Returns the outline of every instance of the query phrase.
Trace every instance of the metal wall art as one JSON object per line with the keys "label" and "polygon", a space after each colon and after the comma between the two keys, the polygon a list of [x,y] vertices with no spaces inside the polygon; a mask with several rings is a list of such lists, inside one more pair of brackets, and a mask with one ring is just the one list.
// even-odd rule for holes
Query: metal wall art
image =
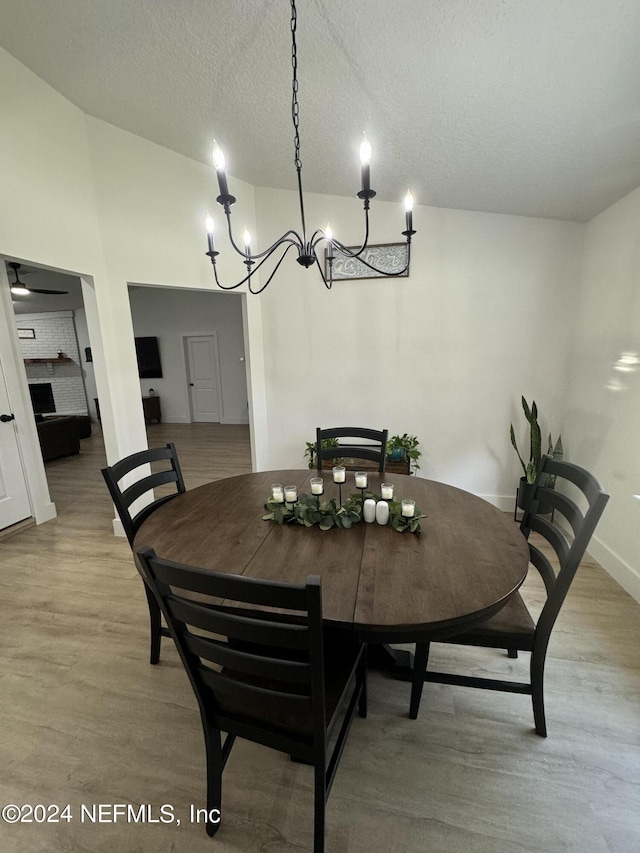
{"label": "metal wall art", "polygon": [[[359,258],[342,256],[337,252],[333,258],[333,269],[332,276],[333,280],[366,279],[384,277],[394,274],[398,277],[409,277],[409,268],[406,243],[393,243],[368,246],[364,250]],[[347,247],[352,251],[357,251],[359,247]],[[325,270],[327,267],[327,255],[325,250]],[[370,268],[367,264],[371,264]]]}

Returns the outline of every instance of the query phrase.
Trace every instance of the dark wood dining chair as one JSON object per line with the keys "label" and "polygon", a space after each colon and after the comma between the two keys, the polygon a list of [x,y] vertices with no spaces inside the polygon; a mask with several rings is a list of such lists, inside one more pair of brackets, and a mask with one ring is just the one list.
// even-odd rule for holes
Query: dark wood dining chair
{"label": "dark wood dining chair", "polygon": [[[323,461],[341,458],[367,460],[377,462],[380,474],[385,471],[388,430],[378,430],[356,427],[339,427],[326,429],[316,428],[316,466],[318,471],[323,471]],[[327,439],[338,439],[338,446],[325,447],[322,443]]]}
{"label": "dark wood dining chair", "polygon": [[[577,465],[544,455],[530,501],[521,522],[521,529],[529,543],[530,561],[540,574],[544,583],[547,598],[537,622],[533,619],[520,594],[516,592],[498,613],[475,629],[443,641],[449,643],[508,650],[509,657],[517,657],[517,651],[530,651],[530,679],[526,683],[431,671],[427,669],[430,646],[429,642],[417,643],[410,704],[410,718],[416,719],[425,681],[525,694],[531,695],[536,733],[543,737],[547,736],[544,702],[544,673],[547,648],[554,624],[593,533],[609,498],[592,474]],[[547,488],[548,474],[555,477],[555,488]],[[541,506],[552,515],[543,515],[538,511]]]}
{"label": "dark wood dining chair", "polygon": [[[314,767],[314,853],[324,851],[325,806],[356,709],[366,717],[366,671],[365,646],[349,639],[337,654],[324,656],[320,577],[309,576],[305,584],[274,582],[216,572],[160,559],[151,548],[137,553],[140,570],[157,597],[198,701],[205,740],[207,788],[206,806],[208,815],[220,816],[223,771],[236,736],[282,751]],[[208,821],[206,831],[211,837],[219,827],[219,822]]]}
{"label": "dark wood dining chair", "polygon": [[[186,490],[174,444],[170,443],[165,447],[150,449],[135,453],[101,470],[131,548],[139,527],[157,508]],[[155,597],[145,583],[150,621],[150,664],[159,663],[161,640],[162,635],[169,636],[169,631],[161,625],[161,612]],[[133,506],[139,498],[156,488],[167,485],[176,489],[170,493],[160,497],[140,508]],[[150,473],[149,464],[160,462],[167,464],[167,469]],[[123,486],[120,482],[125,478],[130,478]]]}

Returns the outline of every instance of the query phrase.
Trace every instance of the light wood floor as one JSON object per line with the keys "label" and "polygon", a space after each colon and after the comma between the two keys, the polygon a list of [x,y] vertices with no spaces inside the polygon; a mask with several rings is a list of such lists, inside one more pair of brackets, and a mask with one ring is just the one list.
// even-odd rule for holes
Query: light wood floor
{"label": "light wood floor", "polygon": [[[112,508],[99,472],[105,458],[99,435],[83,440],[81,455],[46,465],[59,518],[0,542],[0,804],[71,804],[72,822],[13,825],[0,822],[1,853],[99,853],[153,851],[180,853],[281,853],[312,848],[312,781],[310,769],[267,749],[238,741],[224,773],[223,825],[213,841],[189,819],[189,806],[204,807],[204,755],[198,711],[175,650],[164,640],[161,665],[149,667],[146,602],[126,541],[111,535]],[[553,633],[547,664],[548,739],[534,735],[529,697],[435,685],[425,686],[419,720],[408,720],[409,685],[371,673],[369,719],[355,720],[327,808],[327,853],[556,853],[638,853],[640,843],[640,607],[593,562],[588,560],[580,571]],[[148,427],[151,444],[176,441],[188,487],[250,469],[247,427],[163,425]],[[80,822],[80,805],[102,803],[152,804],[155,819],[162,804],[171,804],[182,825]],[[528,656],[512,661],[502,654],[434,646],[433,665],[464,660],[474,673],[526,677]],[[532,577],[523,593],[535,610],[542,590]]]}

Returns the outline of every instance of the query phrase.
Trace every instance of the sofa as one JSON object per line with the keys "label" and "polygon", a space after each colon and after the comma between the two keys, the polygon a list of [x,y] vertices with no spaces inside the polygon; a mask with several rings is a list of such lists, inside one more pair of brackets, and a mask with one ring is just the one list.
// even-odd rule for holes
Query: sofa
{"label": "sofa", "polygon": [[36,422],[42,455],[45,462],[61,457],[80,453],[80,430],[76,416],[58,416],[45,418]]}

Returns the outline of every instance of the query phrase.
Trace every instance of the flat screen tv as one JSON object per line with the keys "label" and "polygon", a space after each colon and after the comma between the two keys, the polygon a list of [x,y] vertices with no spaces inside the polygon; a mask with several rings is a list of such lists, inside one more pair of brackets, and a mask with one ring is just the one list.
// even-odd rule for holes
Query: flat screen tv
{"label": "flat screen tv", "polygon": [[157,337],[135,337],[135,343],[139,376],[141,378],[162,378],[163,374],[161,364]]}

